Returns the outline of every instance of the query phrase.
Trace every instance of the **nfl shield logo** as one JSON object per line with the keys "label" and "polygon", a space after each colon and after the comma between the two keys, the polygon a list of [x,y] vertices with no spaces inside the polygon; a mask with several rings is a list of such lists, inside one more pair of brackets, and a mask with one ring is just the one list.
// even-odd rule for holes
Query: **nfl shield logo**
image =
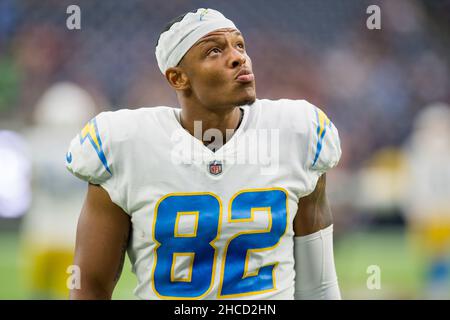
{"label": "nfl shield logo", "polygon": [[208,166],[209,170],[209,173],[213,175],[218,175],[222,173],[222,163],[220,161],[214,160],[215,161],[211,161]]}

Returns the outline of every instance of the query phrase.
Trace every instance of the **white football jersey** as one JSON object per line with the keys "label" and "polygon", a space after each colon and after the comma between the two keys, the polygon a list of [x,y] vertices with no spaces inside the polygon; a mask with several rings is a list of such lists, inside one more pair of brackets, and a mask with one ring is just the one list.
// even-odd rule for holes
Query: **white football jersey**
{"label": "white football jersey", "polygon": [[340,143],[336,128],[322,111],[304,100],[257,100],[251,105],[242,106],[244,113],[241,125],[223,147],[214,153],[199,140],[183,129],[179,121],[181,110],[164,106],[102,113],[90,121],[72,142],[66,157],[66,166],[77,177],[103,187],[114,202],[131,216],[132,230],[128,253],[138,282],[135,293],[141,299],[293,299],[294,289],[293,223],[299,200],[313,191],[320,175],[337,164],[341,154]]}

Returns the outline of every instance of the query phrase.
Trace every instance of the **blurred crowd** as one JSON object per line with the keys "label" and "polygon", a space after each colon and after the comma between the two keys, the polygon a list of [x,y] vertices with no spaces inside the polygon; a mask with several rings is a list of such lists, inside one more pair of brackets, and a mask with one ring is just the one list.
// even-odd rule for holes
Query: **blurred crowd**
{"label": "blurred crowd", "polygon": [[[366,25],[368,1],[352,1],[340,2],[325,0],[316,2],[291,0],[278,2],[258,1],[233,1],[217,3],[216,7],[232,19],[244,33],[257,78],[257,93],[260,98],[305,98],[325,109],[340,130],[344,141],[344,157],[341,166],[356,168],[376,150],[387,145],[397,146],[403,143],[411,130],[413,120],[418,110],[430,103],[450,101],[449,64],[449,31],[450,1],[376,1],[381,9],[381,30],[368,30]],[[81,30],[68,30],[66,25],[68,1],[3,0],[0,5],[0,109],[1,123],[13,120],[24,125],[31,124],[33,111],[37,101],[50,86],[60,81],[72,81],[88,91],[96,101],[96,105],[103,109],[134,108],[142,106],[165,105],[177,106],[176,98],[157,68],[154,52],[159,33],[167,22],[177,15],[204,5],[203,1],[78,1],[81,12]]]}
{"label": "blurred crowd", "polygon": [[[234,21],[244,34],[256,77],[257,97],[273,99],[283,98],[306,99],[325,110],[339,130],[344,153],[338,169],[331,174],[330,196],[333,200],[338,234],[363,224],[374,225],[385,212],[399,216],[401,221],[417,228],[417,212],[433,212],[432,216],[450,216],[450,143],[449,115],[450,90],[450,1],[426,0],[335,1],[331,0],[314,1],[300,0],[266,1],[249,0],[245,1],[225,1],[211,5]],[[23,179],[45,179],[38,185],[49,195],[62,195],[60,190],[76,190],[76,195],[83,191],[79,184],[63,180],[64,171],[55,170],[51,180],[47,175],[58,150],[63,165],[64,146],[82,125],[85,118],[104,110],[163,105],[178,106],[178,101],[157,67],[154,50],[160,32],[171,19],[183,13],[205,5],[205,1],[140,1],[76,1],[81,10],[81,30],[68,30],[66,26],[66,8],[74,1],[34,0],[1,0],[0,5],[0,134],[0,152],[7,142],[23,140],[30,145],[28,155],[45,174],[41,175],[17,168]],[[450,228],[436,231],[434,225],[420,234],[431,232],[433,255],[440,256],[447,249]],[[381,9],[381,30],[370,30],[366,27],[367,7],[376,3]],[[437,169],[431,175],[441,177],[442,182],[421,183],[428,174],[415,169],[427,166]],[[429,193],[442,200],[438,208],[429,208]],[[7,157],[4,151],[0,156],[0,171],[13,172],[5,165]],[[0,211],[5,210],[4,197],[6,191],[0,191]],[[84,106],[85,113],[79,114],[73,109],[75,104]],[[0,186],[11,193],[10,184],[2,180]],[[21,146],[15,157],[27,158]],[[31,220],[24,226],[36,226],[38,222]],[[441,227],[450,219],[436,220]],[[441,129],[435,127],[435,121],[441,119]],[[79,209],[80,205],[75,201],[73,207]],[[434,189],[442,191],[437,197]],[[11,137],[14,132],[21,135]]]}

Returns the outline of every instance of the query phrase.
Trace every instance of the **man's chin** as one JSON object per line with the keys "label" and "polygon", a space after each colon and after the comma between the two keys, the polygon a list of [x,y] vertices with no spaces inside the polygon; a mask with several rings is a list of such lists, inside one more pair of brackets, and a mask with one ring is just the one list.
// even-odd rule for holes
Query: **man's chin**
{"label": "man's chin", "polygon": [[254,88],[251,88],[250,92],[248,92],[235,104],[238,106],[248,105],[253,104],[256,100],[256,96]]}
{"label": "man's chin", "polygon": [[256,96],[251,96],[253,97],[249,97],[245,99],[239,101],[236,105],[239,106],[249,105],[253,104],[256,100]]}

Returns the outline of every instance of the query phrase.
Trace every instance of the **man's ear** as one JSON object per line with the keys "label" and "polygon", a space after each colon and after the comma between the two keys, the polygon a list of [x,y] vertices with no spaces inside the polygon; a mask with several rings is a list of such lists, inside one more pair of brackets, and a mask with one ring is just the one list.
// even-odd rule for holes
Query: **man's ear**
{"label": "man's ear", "polygon": [[167,69],[165,74],[167,80],[172,87],[176,90],[184,90],[190,87],[190,83],[186,73],[179,67],[172,67],[168,69]]}

